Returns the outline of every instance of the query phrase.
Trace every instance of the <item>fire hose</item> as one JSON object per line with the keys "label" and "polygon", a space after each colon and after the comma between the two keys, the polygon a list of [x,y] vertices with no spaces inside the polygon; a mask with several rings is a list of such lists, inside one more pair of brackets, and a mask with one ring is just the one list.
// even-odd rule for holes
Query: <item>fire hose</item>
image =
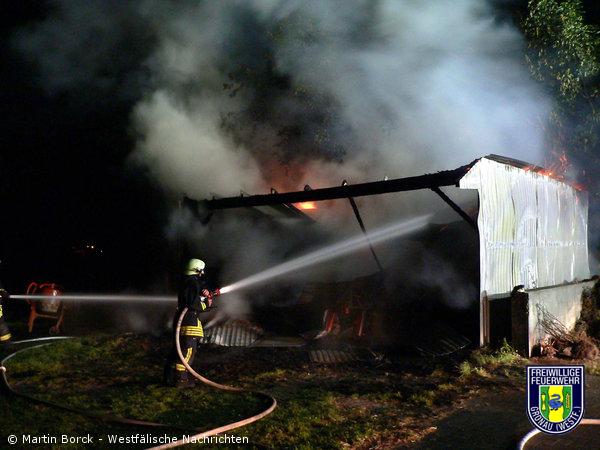
{"label": "fire hose", "polygon": [[[533,429],[524,436],[519,442],[517,446],[518,450],[525,450],[528,443],[533,437],[543,432],[539,429]],[[580,421],[579,425],[589,426],[590,425],[600,425],[600,419],[588,419],[584,418]]]}
{"label": "fire hose", "polygon": [[[271,413],[277,407],[277,402],[275,398],[266,393],[255,391],[249,391],[236,387],[220,384],[210,380],[204,377],[194,370],[186,360],[182,353],[179,335],[182,323],[189,309],[185,306],[180,315],[176,326],[175,335],[175,342],[176,348],[180,361],[189,372],[197,379],[201,382],[217,389],[233,392],[247,392],[266,397],[271,400],[271,405],[266,409],[260,413],[242,420],[235,422],[190,436],[190,441],[198,441],[204,438],[212,436],[239,428],[260,420]],[[149,450],[158,450],[174,448],[186,443],[178,440],[173,442],[150,448]]]}
{"label": "fire hose", "polygon": [[[17,391],[10,384],[7,377],[5,363],[16,355],[25,351],[49,345],[58,340],[70,339],[74,337],[63,336],[59,337],[48,337],[18,341],[11,343],[14,345],[31,342],[49,341],[42,344],[36,345],[21,349],[9,354],[0,361],[0,371],[2,375],[2,380],[9,393],[36,403],[64,410],[69,412],[104,421],[128,425],[168,428],[189,431],[189,428],[135,419],[118,417],[113,415],[82,410],[32,396]],[[220,390],[235,392],[248,392],[268,398],[272,404],[266,409],[258,414],[226,425],[198,433],[190,437],[190,441],[195,441],[239,428],[260,420],[272,412],[277,406],[277,400],[266,393],[254,391],[249,391],[236,387],[219,384],[204,377],[194,370],[185,359],[182,353],[179,337],[182,322],[188,311],[187,307],[181,311],[175,332],[175,345],[180,361],[189,372],[202,383]],[[184,445],[184,441],[180,439],[173,442],[150,448],[149,450],[155,450],[173,448]],[[200,431],[198,428],[192,431]]]}
{"label": "fire hose", "polygon": [[7,377],[5,363],[15,356],[26,351],[50,345],[59,340],[72,339],[74,337],[64,336],[58,337],[48,337],[24,340],[12,342],[11,345],[16,345],[24,343],[46,341],[51,341],[45,343],[24,348],[9,354],[0,361],[0,371],[2,374],[2,380],[6,389],[13,395],[20,397],[39,404],[60,409],[80,415],[104,421],[128,425],[136,425],[167,428],[189,431],[189,428],[146,421],[136,419],[124,418],[108,414],[82,410],[32,396],[20,392],[14,389],[10,384]]}

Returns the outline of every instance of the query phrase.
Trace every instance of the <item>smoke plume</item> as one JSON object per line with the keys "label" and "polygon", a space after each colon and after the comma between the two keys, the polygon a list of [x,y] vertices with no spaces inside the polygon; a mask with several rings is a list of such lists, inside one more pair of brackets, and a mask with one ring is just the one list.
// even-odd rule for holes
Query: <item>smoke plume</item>
{"label": "smoke plume", "polygon": [[[336,185],[346,178],[350,183],[414,175],[457,167],[492,152],[542,164],[542,126],[548,110],[546,100],[530,79],[523,59],[524,41],[517,29],[495,17],[493,7],[481,0],[354,0],[250,0],[161,2],[152,0],[91,2],[58,0],[52,4],[47,18],[14,36],[14,44],[37,65],[40,81],[50,94],[68,94],[100,107],[104,102],[117,101],[131,105],[131,130],[137,141],[129,159],[147,169],[168,193],[196,198],[266,192],[273,186],[279,191]],[[234,281],[280,260],[302,240],[238,219],[214,217],[212,227],[230,238],[218,240],[211,228],[192,225],[187,217],[174,216],[171,233],[184,229],[202,252],[220,262],[227,261],[226,281]],[[394,216],[428,212],[444,204],[429,193],[412,193],[404,203],[387,196],[359,204],[368,226],[393,220]]]}
{"label": "smoke plume", "polygon": [[455,167],[492,152],[540,163],[542,135],[538,123],[545,118],[546,103],[530,81],[522,61],[523,40],[517,30],[495,19],[490,5],[476,0],[440,1],[237,1],[168,3],[142,0],[126,2],[57,1],[46,20],[19,34],[14,42],[38,64],[41,80],[50,92],[70,91],[83,95],[129,99],[132,104],[132,129],[138,138],[133,158],[150,170],[167,190],[196,197],[263,191],[271,186],[281,189],[338,184],[344,178],[356,181],[404,176]]}

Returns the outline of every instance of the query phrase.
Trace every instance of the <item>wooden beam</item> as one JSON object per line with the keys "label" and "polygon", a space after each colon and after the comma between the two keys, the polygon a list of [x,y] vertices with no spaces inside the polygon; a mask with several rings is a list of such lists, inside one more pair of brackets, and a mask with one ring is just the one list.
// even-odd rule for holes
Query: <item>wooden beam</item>
{"label": "wooden beam", "polygon": [[473,163],[453,170],[411,177],[341,186],[291,192],[212,199],[207,199],[202,202],[207,209],[211,210],[284,204],[312,201],[317,201],[374,195],[397,192],[437,188],[441,186],[455,186],[468,171]]}

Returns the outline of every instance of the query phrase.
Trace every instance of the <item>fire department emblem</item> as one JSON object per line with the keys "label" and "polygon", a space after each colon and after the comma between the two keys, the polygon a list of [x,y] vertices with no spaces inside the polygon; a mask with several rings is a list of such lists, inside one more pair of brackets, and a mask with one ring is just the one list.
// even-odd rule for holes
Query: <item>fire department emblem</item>
{"label": "fire department emblem", "polygon": [[584,413],[584,375],[585,369],[583,365],[554,366],[527,366],[527,392],[528,400],[527,411],[529,419],[534,426],[544,432],[552,434],[561,434],[571,431],[580,423]]}

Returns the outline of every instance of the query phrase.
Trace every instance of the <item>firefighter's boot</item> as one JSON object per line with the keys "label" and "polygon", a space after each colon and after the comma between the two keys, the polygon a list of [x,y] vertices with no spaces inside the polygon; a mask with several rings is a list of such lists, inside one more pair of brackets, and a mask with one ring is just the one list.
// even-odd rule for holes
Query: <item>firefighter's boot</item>
{"label": "firefighter's boot", "polygon": [[196,386],[196,381],[194,377],[190,373],[186,371],[187,372],[177,372],[175,378],[175,387],[180,388],[190,388]]}

